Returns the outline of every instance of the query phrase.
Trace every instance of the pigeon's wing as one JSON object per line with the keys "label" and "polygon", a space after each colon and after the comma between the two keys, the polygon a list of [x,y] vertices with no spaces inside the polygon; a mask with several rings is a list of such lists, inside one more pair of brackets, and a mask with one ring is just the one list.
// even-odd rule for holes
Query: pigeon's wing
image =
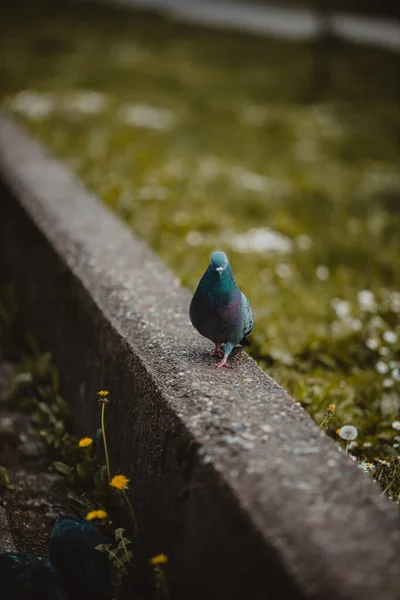
{"label": "pigeon's wing", "polygon": [[[244,316],[243,331],[243,340],[247,336],[251,334],[254,328],[254,319],[250,304],[246,296],[242,293],[243,312]],[[247,339],[248,344],[244,341],[244,345],[250,345]]]}

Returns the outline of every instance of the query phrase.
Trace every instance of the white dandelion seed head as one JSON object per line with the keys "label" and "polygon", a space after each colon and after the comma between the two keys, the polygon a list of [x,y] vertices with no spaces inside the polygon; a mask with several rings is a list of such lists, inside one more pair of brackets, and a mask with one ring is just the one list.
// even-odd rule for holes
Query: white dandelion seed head
{"label": "white dandelion seed head", "polygon": [[287,278],[291,276],[292,274],[292,269],[290,265],[284,263],[280,263],[276,265],[275,270],[276,273],[278,277],[283,278]]}
{"label": "white dandelion seed head", "polygon": [[303,235],[299,235],[296,239],[297,246],[302,250],[309,250],[313,245],[313,240],[308,235],[302,234]]}
{"label": "white dandelion seed head", "polygon": [[349,441],[355,440],[358,436],[358,432],[356,428],[354,426],[350,425],[346,425],[340,428],[339,436],[344,440]]}
{"label": "white dandelion seed head", "polygon": [[369,338],[366,340],[366,344],[368,348],[372,350],[376,350],[379,346],[379,340],[375,338]]}
{"label": "white dandelion seed head", "polygon": [[370,324],[373,328],[382,330],[386,330],[387,325],[386,324],[384,320],[380,316],[375,314],[370,320]]}
{"label": "white dandelion seed head", "polygon": [[387,364],[383,361],[378,361],[375,366],[376,369],[379,373],[384,374],[388,372],[389,368]]}
{"label": "white dandelion seed head", "polygon": [[388,330],[383,333],[383,338],[385,342],[390,344],[394,344],[397,342],[398,338],[395,332]]}
{"label": "white dandelion seed head", "polygon": [[389,299],[391,308],[394,312],[400,312],[400,293],[396,291],[391,291],[389,295]]}
{"label": "white dandelion seed head", "polygon": [[383,384],[382,384],[384,388],[389,388],[393,386],[394,384],[394,380],[390,378],[386,378],[383,380]]}
{"label": "white dandelion seed head", "polygon": [[186,243],[190,245],[191,246],[196,246],[200,245],[203,241],[203,236],[200,232],[196,231],[189,231],[186,236],[185,239]]}
{"label": "white dandelion seed head", "polygon": [[361,309],[366,311],[373,312],[376,310],[376,302],[374,294],[369,290],[361,290],[358,294],[358,301]]}
{"label": "white dandelion seed head", "polygon": [[343,300],[339,298],[333,298],[331,302],[331,305],[337,316],[341,319],[345,319],[350,316],[351,310],[351,303],[347,301]]}
{"label": "white dandelion seed head", "polygon": [[400,421],[394,421],[392,424],[392,428],[393,428],[398,431],[400,431]]}
{"label": "white dandelion seed head", "polygon": [[352,319],[351,319],[349,324],[354,331],[361,331],[362,329],[362,322],[360,319],[354,318]]}
{"label": "white dandelion seed head", "polygon": [[329,278],[330,272],[328,268],[324,265],[319,265],[316,269],[316,274],[317,278],[321,280],[321,281],[325,281]]}
{"label": "white dandelion seed head", "polygon": [[391,376],[391,377],[396,380],[399,380],[400,378],[400,369],[396,367],[392,369]]}

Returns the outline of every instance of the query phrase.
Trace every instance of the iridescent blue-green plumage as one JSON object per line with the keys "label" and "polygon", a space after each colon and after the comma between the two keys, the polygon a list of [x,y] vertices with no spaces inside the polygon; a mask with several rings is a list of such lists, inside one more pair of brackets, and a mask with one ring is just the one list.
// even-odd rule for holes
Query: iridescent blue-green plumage
{"label": "iridescent blue-green plumage", "polygon": [[71,599],[76,600],[111,600],[113,596],[113,589],[111,583],[109,569],[109,561],[106,553],[101,553],[95,549],[97,545],[107,543],[108,540],[93,523],[86,519],[67,515],[60,515],[56,521],[52,532],[49,551],[50,559],[57,573],[60,583],[67,592]]}
{"label": "iridescent blue-green plumage", "polygon": [[[217,366],[228,366],[226,360],[236,344],[249,345],[247,338],[254,329],[254,320],[249,301],[237,286],[226,254],[219,251],[212,254],[210,263],[199,283],[191,302],[189,313],[192,324],[200,334],[214,342],[216,346],[215,353],[223,359]],[[220,347],[224,343],[223,354]]]}
{"label": "iridescent blue-green plumage", "polygon": [[58,583],[55,570],[48,560],[25,553],[0,551],[0,584],[1,588],[0,597],[5,600],[68,600],[67,596]]}

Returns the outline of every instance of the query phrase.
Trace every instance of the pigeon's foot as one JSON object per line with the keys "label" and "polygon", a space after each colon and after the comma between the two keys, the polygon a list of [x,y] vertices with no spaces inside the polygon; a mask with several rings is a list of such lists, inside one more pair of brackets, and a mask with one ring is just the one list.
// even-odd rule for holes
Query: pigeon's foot
{"label": "pigeon's foot", "polygon": [[224,353],[220,345],[221,344],[216,344],[215,347],[214,351],[211,354],[212,358],[213,357],[223,358],[224,354]]}
{"label": "pigeon's foot", "polygon": [[225,367],[227,368],[231,368],[231,367],[227,362],[227,357],[224,356],[223,360],[222,361],[218,363],[214,363],[213,366],[215,366],[219,368]]}

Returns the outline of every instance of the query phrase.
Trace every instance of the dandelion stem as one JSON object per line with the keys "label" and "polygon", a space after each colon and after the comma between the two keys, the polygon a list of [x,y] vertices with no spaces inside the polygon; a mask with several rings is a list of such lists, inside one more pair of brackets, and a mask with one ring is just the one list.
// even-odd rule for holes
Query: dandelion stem
{"label": "dandelion stem", "polygon": [[169,590],[165,573],[161,567],[158,564],[155,568],[157,585],[156,584],[157,595],[157,599],[161,598],[161,591],[165,600],[169,600]]}
{"label": "dandelion stem", "polygon": [[117,563],[117,567],[118,569],[122,569],[124,567],[124,563],[121,560],[117,555],[115,551],[111,550],[108,547],[107,552],[115,561]]}
{"label": "dandelion stem", "polygon": [[110,466],[108,450],[106,438],[105,425],[105,402],[102,403],[101,421],[101,425],[103,438],[103,442],[105,455],[107,470],[108,481],[110,482],[111,481],[111,477]]}
{"label": "dandelion stem", "polygon": [[139,543],[139,531],[137,523],[134,509],[126,491],[126,489],[122,489],[122,492],[125,500],[128,506],[132,519],[135,531],[136,536]]}
{"label": "dandelion stem", "polygon": [[126,558],[128,563],[132,562],[129,556],[128,551],[126,546],[124,537],[122,535],[121,540],[123,547]]}
{"label": "dandelion stem", "polygon": [[351,442],[347,441],[346,446],[345,452],[347,456],[348,453],[349,443]]}

